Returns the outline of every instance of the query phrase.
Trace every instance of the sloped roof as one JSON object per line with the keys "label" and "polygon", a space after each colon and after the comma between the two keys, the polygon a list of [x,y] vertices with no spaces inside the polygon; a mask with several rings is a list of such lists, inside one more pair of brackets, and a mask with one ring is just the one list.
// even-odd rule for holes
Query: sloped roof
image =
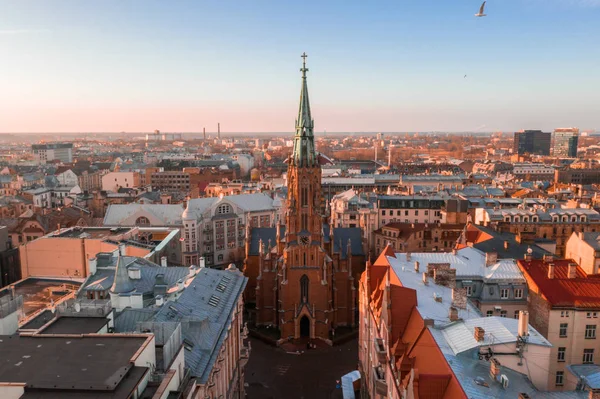
{"label": "sloped roof", "polygon": [[[177,300],[165,303],[155,317],[157,322],[181,322],[184,341],[188,343],[185,358],[186,367],[190,367],[193,377],[197,377],[199,383],[205,384],[216,361],[225,337],[238,301],[247,283],[247,278],[237,271],[221,270],[204,268],[196,276],[187,288]],[[219,285],[224,289],[218,289]]]}
{"label": "sloped roof", "polygon": [[[539,260],[526,261],[522,260],[518,261],[519,266],[528,279],[530,279],[537,287],[537,289],[550,304],[555,307],[571,307],[600,309],[600,278],[593,276],[589,276],[577,265],[577,273],[575,278],[568,278],[568,265],[573,261],[560,259],[552,262],[554,265],[554,278],[548,279],[548,267],[549,263]],[[529,290],[536,290],[530,283]]]}
{"label": "sloped roof", "polygon": [[184,210],[183,206],[180,204],[146,204],[133,203],[129,204],[113,204],[109,205],[104,218],[104,225],[120,225],[127,219],[141,212],[146,212],[154,216],[166,225],[180,225],[182,222],[182,214]]}

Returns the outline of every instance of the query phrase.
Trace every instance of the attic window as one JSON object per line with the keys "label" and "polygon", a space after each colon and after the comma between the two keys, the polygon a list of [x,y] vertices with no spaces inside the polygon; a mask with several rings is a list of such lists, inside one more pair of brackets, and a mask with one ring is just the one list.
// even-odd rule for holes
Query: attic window
{"label": "attic window", "polygon": [[212,295],[208,302],[210,306],[217,307],[220,301],[220,297],[216,296],[217,295]]}

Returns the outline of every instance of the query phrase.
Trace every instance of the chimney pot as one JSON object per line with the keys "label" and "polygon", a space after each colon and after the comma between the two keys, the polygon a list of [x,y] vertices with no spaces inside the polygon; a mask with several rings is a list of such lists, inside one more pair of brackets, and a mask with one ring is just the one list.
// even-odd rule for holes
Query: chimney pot
{"label": "chimney pot", "polygon": [[478,343],[484,341],[485,335],[485,330],[481,327],[475,327],[474,333],[474,337]]}
{"label": "chimney pot", "polygon": [[419,273],[417,272],[419,272],[419,267],[420,265],[418,261],[415,261],[414,266],[415,272]]}
{"label": "chimney pot", "polygon": [[577,277],[577,264],[575,263],[569,263],[568,266],[568,277],[569,279],[573,279]]}

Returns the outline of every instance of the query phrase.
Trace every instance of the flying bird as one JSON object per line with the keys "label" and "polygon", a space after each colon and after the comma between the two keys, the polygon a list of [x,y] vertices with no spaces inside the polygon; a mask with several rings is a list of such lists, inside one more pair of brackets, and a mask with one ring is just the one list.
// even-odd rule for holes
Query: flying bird
{"label": "flying bird", "polygon": [[465,78],[468,76],[465,74],[464,77]]}
{"label": "flying bird", "polygon": [[479,13],[475,14],[476,17],[484,17],[487,15],[484,13],[484,9],[485,7],[486,1],[484,1],[481,6],[479,10]]}

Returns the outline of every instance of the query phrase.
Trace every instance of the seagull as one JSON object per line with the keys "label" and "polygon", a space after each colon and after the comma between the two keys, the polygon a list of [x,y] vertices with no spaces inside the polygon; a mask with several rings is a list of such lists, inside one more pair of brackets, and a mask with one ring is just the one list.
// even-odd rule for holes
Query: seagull
{"label": "seagull", "polygon": [[468,76],[465,74],[464,77],[465,78]]}
{"label": "seagull", "polygon": [[476,17],[484,17],[487,15],[484,12],[484,6],[485,8],[486,1],[484,1],[481,6],[479,10],[479,13],[475,14]]}

